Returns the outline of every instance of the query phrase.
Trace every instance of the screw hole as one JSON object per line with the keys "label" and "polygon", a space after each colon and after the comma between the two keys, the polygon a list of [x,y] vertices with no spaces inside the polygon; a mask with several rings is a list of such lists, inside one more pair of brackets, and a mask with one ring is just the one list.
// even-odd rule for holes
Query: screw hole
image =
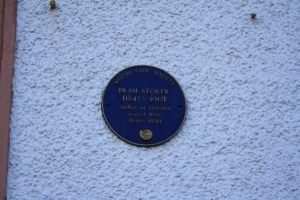
{"label": "screw hole", "polygon": [[51,10],[56,9],[56,4],[55,0],[50,0],[50,6]]}
{"label": "screw hole", "polygon": [[254,13],[249,14],[251,15],[251,20],[254,20],[252,21],[256,20],[256,13],[252,12]]}

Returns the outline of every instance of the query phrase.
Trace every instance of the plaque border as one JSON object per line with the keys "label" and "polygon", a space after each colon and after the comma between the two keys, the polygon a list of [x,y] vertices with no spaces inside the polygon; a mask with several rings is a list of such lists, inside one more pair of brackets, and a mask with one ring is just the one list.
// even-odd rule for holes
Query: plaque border
{"label": "plaque border", "polygon": [[[167,142],[173,138],[181,129],[186,119],[187,109],[187,103],[185,94],[181,86],[175,78],[167,71],[163,69],[150,65],[143,64],[139,64],[139,65],[128,66],[121,70],[116,73],[109,81],[103,91],[101,97],[101,107],[102,115],[106,124],[113,133],[119,138],[129,144],[131,144],[140,147],[151,147],[160,145]],[[104,106],[103,108],[104,99],[104,95],[106,92],[107,88],[110,84],[113,79],[118,75],[123,72],[131,68],[139,67],[143,67],[143,66],[147,67],[151,67],[162,71],[171,77],[172,77],[179,87],[183,94],[184,99],[185,109],[184,116],[180,125],[175,132],[171,134],[171,136],[164,140],[157,143],[151,144],[141,144],[129,141],[118,134],[117,131],[114,130],[109,123],[104,112]]]}

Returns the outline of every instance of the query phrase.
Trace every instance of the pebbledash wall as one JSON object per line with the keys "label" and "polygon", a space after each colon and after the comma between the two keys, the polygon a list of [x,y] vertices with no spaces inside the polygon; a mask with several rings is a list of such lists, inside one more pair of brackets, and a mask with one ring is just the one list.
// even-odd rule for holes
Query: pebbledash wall
{"label": "pebbledash wall", "polygon": [[[300,199],[300,36],[300,2],[295,0],[251,1],[102,1],[88,0],[82,1],[56,0],[57,9],[50,10],[49,1],[35,0],[19,0],[18,5],[17,28],[17,41],[13,87],[13,103],[12,107],[7,195],[8,199],[189,199]],[[114,136],[105,123],[101,113],[101,95],[110,78],[125,67],[139,64],[154,65],[167,71],[175,77],[181,85],[187,98],[188,110],[185,123],[177,135],[166,144],[150,148],[137,147],[128,144]],[[251,12],[257,13],[256,20],[251,20]]]}

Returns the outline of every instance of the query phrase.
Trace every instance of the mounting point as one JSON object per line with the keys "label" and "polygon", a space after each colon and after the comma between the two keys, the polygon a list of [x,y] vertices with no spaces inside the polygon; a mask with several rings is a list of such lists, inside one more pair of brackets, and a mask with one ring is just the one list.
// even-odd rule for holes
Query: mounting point
{"label": "mounting point", "polygon": [[256,20],[256,13],[252,12],[254,13],[251,13],[251,20]]}
{"label": "mounting point", "polygon": [[56,4],[55,0],[50,0],[50,8],[53,9],[51,10],[56,9]]}

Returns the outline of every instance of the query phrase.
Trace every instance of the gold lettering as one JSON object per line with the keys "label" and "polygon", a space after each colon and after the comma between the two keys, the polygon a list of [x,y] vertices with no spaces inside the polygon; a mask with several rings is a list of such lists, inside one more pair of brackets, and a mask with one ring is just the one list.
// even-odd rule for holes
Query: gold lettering
{"label": "gold lettering", "polygon": [[163,115],[160,113],[154,113],[150,112],[149,115],[149,117],[161,117]]}
{"label": "gold lettering", "polygon": [[128,123],[143,123],[143,120],[138,118],[132,117],[134,118],[128,118]]}
{"label": "gold lettering", "polygon": [[149,100],[151,101],[149,102],[164,102],[162,103],[166,102],[167,99],[166,96],[150,96]]}
{"label": "gold lettering", "polygon": [[128,91],[128,93],[138,93],[138,89],[136,88],[129,88]]}
{"label": "gold lettering", "polygon": [[130,89],[122,88],[118,88],[118,93],[133,93],[137,94],[138,93],[138,89],[136,88],[128,88]]}
{"label": "gold lettering", "polygon": [[128,94],[130,95],[122,95],[122,100],[125,102],[138,102],[140,100],[140,96],[135,96]]}
{"label": "gold lettering", "polygon": [[174,85],[175,83],[175,81],[168,75],[159,71],[154,71],[154,73],[157,77],[158,76],[163,79],[167,81],[169,84]]}
{"label": "gold lettering", "polygon": [[164,88],[142,88],[142,93],[145,94],[168,94],[168,89]]}
{"label": "gold lettering", "polygon": [[126,105],[122,105],[118,107],[120,110],[136,110],[136,106]]}
{"label": "gold lettering", "polygon": [[146,113],[145,112],[139,113],[129,112],[128,115],[130,117],[142,117],[146,116]]}
{"label": "gold lettering", "polygon": [[151,69],[145,68],[138,68],[134,71],[137,73],[149,73]]}
{"label": "gold lettering", "polygon": [[120,75],[115,81],[115,85],[116,84],[120,83],[123,79],[131,75],[132,73],[132,71],[126,71]]}
{"label": "gold lettering", "polygon": [[126,93],[126,88],[118,88],[118,93]]}
{"label": "gold lettering", "polygon": [[150,124],[161,124],[162,122],[162,120],[158,118],[149,118],[147,122]]}
{"label": "gold lettering", "polygon": [[149,106],[149,110],[152,111],[170,111],[171,109],[171,107],[169,106]]}

